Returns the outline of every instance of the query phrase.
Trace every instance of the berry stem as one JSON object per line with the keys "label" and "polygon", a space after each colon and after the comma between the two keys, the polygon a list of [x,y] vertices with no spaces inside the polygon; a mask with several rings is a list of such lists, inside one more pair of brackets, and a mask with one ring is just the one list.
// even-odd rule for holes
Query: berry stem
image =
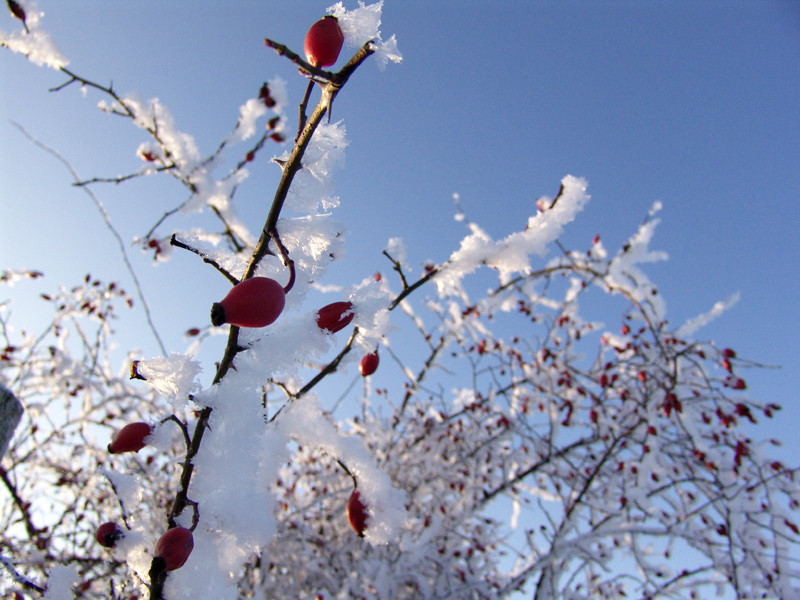
{"label": "berry stem", "polygon": [[289,280],[284,289],[284,293],[288,293],[292,288],[295,282],[296,275],[295,271],[294,262],[290,257],[287,249],[282,242],[277,230],[276,228],[271,231],[271,236],[277,247],[284,265],[289,269]]}

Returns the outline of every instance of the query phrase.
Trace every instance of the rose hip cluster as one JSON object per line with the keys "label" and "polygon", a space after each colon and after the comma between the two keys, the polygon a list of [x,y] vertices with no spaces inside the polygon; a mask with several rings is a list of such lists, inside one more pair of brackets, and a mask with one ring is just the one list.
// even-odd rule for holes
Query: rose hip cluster
{"label": "rose hip cluster", "polygon": [[[276,321],[284,309],[286,295],[292,287],[294,274],[293,269],[290,283],[285,287],[273,279],[266,277],[252,277],[236,284],[221,301],[212,304],[211,321],[214,326],[228,324],[240,327],[257,328],[268,326]],[[337,61],[345,38],[335,16],[328,15],[313,24],[307,33],[304,42],[304,50],[308,63],[317,68],[330,67]],[[194,547],[192,530],[177,525],[165,532],[157,542],[153,554],[155,567],[161,571],[173,571],[186,563]],[[112,454],[137,452],[146,446],[154,430],[149,423],[135,422],[125,426],[114,435],[108,446],[108,452]],[[316,313],[316,323],[323,332],[336,333],[349,325],[355,316],[354,305],[346,300],[325,305]],[[369,514],[358,490],[354,489],[346,505],[347,520],[358,535],[363,537]],[[115,522],[105,522],[96,529],[95,539],[102,546],[112,548],[125,536],[125,530]],[[359,372],[365,377],[374,374],[379,364],[378,352],[367,353],[360,361]],[[266,102],[272,99],[265,84],[260,97]],[[144,153],[144,160],[155,161],[155,155]]]}
{"label": "rose hip cluster", "polygon": [[[188,559],[194,545],[192,530],[182,527],[175,527],[170,529],[157,541],[153,556],[158,563],[162,571],[170,571],[181,567]],[[114,435],[111,442],[108,446],[108,452],[114,454],[132,452],[137,452],[147,445],[149,436],[153,433],[153,428],[146,422],[134,422],[125,426]],[[107,522],[102,524],[96,529],[95,538],[100,545],[110,548],[115,547],[118,541],[125,537],[125,532],[116,522]]]}

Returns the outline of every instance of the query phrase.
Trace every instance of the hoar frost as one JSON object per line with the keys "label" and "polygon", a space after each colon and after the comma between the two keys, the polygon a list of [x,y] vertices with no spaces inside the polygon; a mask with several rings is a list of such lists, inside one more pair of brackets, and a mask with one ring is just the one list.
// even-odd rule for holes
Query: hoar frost
{"label": "hoar frost", "polygon": [[[333,173],[344,166],[344,150],[348,144],[345,127],[342,120],[331,124],[320,124],[314,133],[304,156],[303,168],[297,172],[286,199],[286,207],[293,211],[310,214],[320,209],[327,211],[339,206],[339,198],[333,195],[334,186],[332,177]],[[288,158],[288,154],[282,158]]]}
{"label": "hoar frost", "polygon": [[196,379],[202,370],[200,364],[194,359],[174,352],[168,357],[160,357],[148,360],[138,361],[137,368],[138,373],[144,378],[151,387],[171,403],[175,409],[179,409],[185,405],[190,395],[199,390],[200,386]]}
{"label": "hoar frost", "polygon": [[397,41],[394,34],[386,41],[382,41],[380,28],[383,0],[367,6],[359,0],[359,8],[349,11],[344,8],[343,3],[339,2],[332,6],[328,7],[327,12],[337,17],[345,39],[345,43],[350,47],[359,47],[371,39],[376,46],[375,55],[379,67],[382,71],[388,62],[402,63],[402,56],[397,47]]}
{"label": "hoar frost", "polygon": [[39,28],[40,21],[44,14],[40,11],[32,0],[17,0],[20,5],[26,13],[25,25],[28,31],[20,30],[8,34],[0,30],[0,45],[8,48],[12,51],[23,55],[32,62],[40,66],[46,66],[58,70],[70,63],[59,50],[49,34]]}
{"label": "hoar frost", "polygon": [[465,276],[473,272],[483,265],[495,268],[498,272],[501,283],[507,282],[514,273],[529,273],[531,269],[529,258],[531,254],[544,255],[548,245],[560,236],[565,225],[572,221],[583,208],[590,198],[586,192],[587,184],[584,179],[567,175],[562,181],[562,190],[558,202],[551,208],[529,218],[525,230],[511,234],[502,240],[494,241],[485,231],[475,224],[469,223],[470,234],[462,240],[460,248],[452,254],[447,264],[435,277],[440,296],[462,291],[460,282]]}

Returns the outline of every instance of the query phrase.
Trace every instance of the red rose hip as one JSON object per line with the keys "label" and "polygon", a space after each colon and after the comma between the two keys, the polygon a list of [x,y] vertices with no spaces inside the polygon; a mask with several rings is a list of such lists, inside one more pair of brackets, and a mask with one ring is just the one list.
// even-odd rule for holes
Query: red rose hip
{"label": "red rose hip", "polygon": [[354,531],[362,538],[366,529],[366,523],[368,516],[365,506],[360,497],[360,492],[356,489],[351,494],[348,500],[346,510],[349,522]]}
{"label": "red rose hip", "polygon": [[325,306],[318,311],[316,320],[320,329],[329,331],[333,333],[337,332],[346,327],[352,320],[354,316],[354,308],[351,302],[344,301],[335,302]]}
{"label": "red rose hip", "polygon": [[95,538],[100,545],[110,548],[115,546],[117,540],[123,537],[124,533],[116,523],[112,522],[107,522],[100,525],[95,532]]}
{"label": "red rose hip", "polygon": [[213,326],[219,326],[226,323],[242,327],[264,327],[274,322],[282,312],[285,304],[285,290],[276,280],[264,277],[254,277],[236,284],[222,301],[212,305],[211,318]]}
{"label": "red rose hip", "polygon": [[304,51],[308,62],[314,67],[329,67],[335,63],[341,50],[344,40],[343,34],[336,17],[328,15],[313,24],[307,33],[304,42]]}
{"label": "red rose hip", "polygon": [[361,360],[359,366],[359,371],[362,376],[366,377],[374,373],[377,369],[379,365],[379,356],[377,351],[364,355]]}
{"label": "red rose hip", "polygon": [[189,529],[182,527],[176,527],[169,530],[161,536],[156,545],[154,553],[154,558],[162,558],[165,563],[165,570],[170,571],[175,570],[184,565],[193,549],[193,537],[192,533]]}
{"label": "red rose hip", "polygon": [[145,438],[152,433],[152,429],[148,423],[141,422],[129,423],[114,435],[111,442],[108,446],[108,452],[112,454],[127,452],[137,452],[147,445]]}

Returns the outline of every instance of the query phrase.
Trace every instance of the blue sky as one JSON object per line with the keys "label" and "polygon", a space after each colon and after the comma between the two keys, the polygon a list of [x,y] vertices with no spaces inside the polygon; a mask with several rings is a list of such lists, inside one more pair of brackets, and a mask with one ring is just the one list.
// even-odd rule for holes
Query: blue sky
{"label": "blue sky", "polygon": [[[336,214],[349,228],[346,254],[329,275],[343,285],[388,267],[380,252],[389,237],[405,238],[411,264],[447,258],[465,232],[454,220],[452,194],[458,192],[467,215],[498,237],[522,227],[538,196],[554,194],[566,173],[587,178],[593,201],[566,233],[564,244],[583,248],[599,232],[608,248],[615,249],[633,232],[656,200],[664,204],[654,246],[670,254],[669,262],[653,264],[648,272],[666,297],[670,319],[677,325],[738,291],[742,298],[727,314],[698,333],[698,337],[736,348],[741,356],[783,368],[745,373],[753,396],[785,405],[784,414],[769,431],[788,441],[784,457],[796,457],[800,368],[797,309],[800,304],[798,229],[800,222],[800,5],[795,2],[570,2],[385,1],[382,30],[385,37],[396,33],[404,61],[381,72],[373,63],[362,66],[335,103],[333,117],[345,119],[350,141],[345,168],[334,176],[342,203]],[[263,37],[272,37],[300,50],[306,29],[328,6],[327,2],[111,2],[88,0],[66,3],[40,0],[44,23],[76,73],[119,90],[158,98],[171,109],[180,129],[195,135],[202,151],[210,153],[235,122],[240,105],[276,74],[289,82],[291,121],[305,84],[288,63],[263,47]],[[97,93],[82,96],[77,87],[47,92],[66,78],[4,50],[0,55],[0,259],[3,267],[40,269],[48,275],[43,286],[77,282],[85,273],[126,282],[117,248],[85,194],[69,186],[70,176],[54,159],[26,140],[10,122],[14,121],[65,156],[83,177],[118,175],[140,167],[134,150],[146,137],[127,122],[96,111]],[[222,281],[210,285],[207,268],[187,255],[153,269],[145,255],[129,249],[169,349],[183,349],[182,331],[206,321],[209,302],[225,289]],[[124,236],[143,234],[160,214],[186,197],[173,182],[149,180],[94,188]],[[240,212],[251,224],[260,223],[277,179],[276,167],[257,161]],[[42,288],[20,285],[2,293],[15,299],[15,316],[38,319],[36,295]],[[124,341],[156,355],[152,339],[140,335]],[[0,31],[17,27],[10,16],[2,15]]]}
{"label": "blue sky", "polygon": [[[459,193],[466,214],[497,238],[523,227],[537,197],[554,194],[567,173],[587,178],[592,201],[564,235],[566,247],[586,248],[598,232],[611,251],[628,239],[656,200],[664,204],[654,246],[669,253],[670,261],[651,265],[647,272],[666,298],[669,318],[676,326],[739,291],[742,297],[730,311],[696,334],[758,362],[783,368],[744,372],[753,396],[785,406],[782,415],[764,431],[787,442],[776,454],[794,465],[800,452],[796,426],[800,419],[800,348],[797,309],[800,304],[800,167],[800,3],[759,1],[564,2],[385,0],[383,37],[396,34],[405,61],[381,71],[372,63],[362,66],[335,102],[333,117],[345,120],[350,141],[345,168],[334,176],[342,203],[335,216],[349,226],[346,255],[329,271],[329,283],[348,285],[388,266],[380,251],[392,236],[406,239],[411,265],[446,259],[466,232],[454,219],[453,193]],[[262,46],[265,35],[300,50],[306,29],[325,12],[326,2],[106,0],[40,1],[44,23],[76,73],[125,93],[136,90],[143,98],[157,97],[171,109],[179,128],[195,136],[202,152],[211,152],[235,123],[241,103],[256,95],[262,82],[279,74],[289,83],[291,121],[306,84],[287,62]],[[0,299],[13,298],[14,322],[34,330],[47,319],[38,292],[79,282],[87,272],[107,280],[118,279],[133,292],[114,240],[84,193],[70,186],[70,176],[59,163],[21,136],[12,120],[64,155],[84,178],[129,173],[142,166],[134,151],[147,138],[126,121],[97,112],[98,93],[81,94],[76,86],[51,94],[66,78],[2,50],[0,64],[0,268],[39,268],[47,279],[0,290]],[[220,298],[228,286],[192,255],[180,255],[153,269],[148,256],[128,248],[168,350],[183,350],[185,329],[207,323],[209,303]],[[169,180],[150,178],[120,186],[100,185],[93,188],[126,239],[146,232],[159,215],[185,198],[184,189]],[[255,228],[261,224],[279,174],[265,157],[251,166],[252,177],[237,197],[242,217]],[[140,314],[119,323],[122,348],[140,347],[144,357],[160,354]],[[17,27],[9,15],[1,14],[0,31]],[[600,315],[612,325],[619,314]]]}

